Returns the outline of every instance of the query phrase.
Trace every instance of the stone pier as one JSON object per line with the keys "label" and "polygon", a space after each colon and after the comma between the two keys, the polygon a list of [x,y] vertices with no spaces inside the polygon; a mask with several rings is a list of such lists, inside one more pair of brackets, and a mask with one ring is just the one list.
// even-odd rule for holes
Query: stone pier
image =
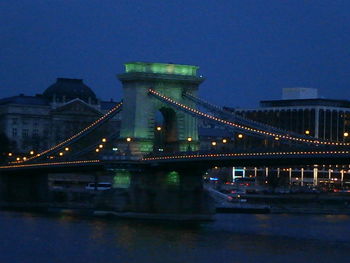
{"label": "stone pier", "polygon": [[31,203],[48,202],[48,178],[47,173],[41,173],[36,171],[32,173],[28,171],[25,173],[12,173],[0,174],[0,199],[2,202],[13,203]]}
{"label": "stone pier", "polygon": [[141,171],[136,171],[116,170],[114,178],[113,190],[104,193],[98,205],[101,209],[105,208],[120,212],[146,213],[150,214],[187,215],[209,215],[213,215],[215,211],[212,200],[203,187],[202,178],[202,172],[194,169],[165,169],[152,168],[148,168]]}

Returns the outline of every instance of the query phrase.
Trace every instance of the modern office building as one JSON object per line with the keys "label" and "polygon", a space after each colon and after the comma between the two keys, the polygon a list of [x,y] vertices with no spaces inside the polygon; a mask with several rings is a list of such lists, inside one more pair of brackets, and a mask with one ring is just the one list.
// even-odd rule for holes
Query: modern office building
{"label": "modern office building", "polygon": [[[261,101],[259,107],[251,109],[235,109],[226,107],[226,109],[244,117],[250,119],[285,130],[322,139],[336,141],[350,141],[350,101],[319,98],[317,90],[305,88],[288,88],[283,90],[282,100],[269,100]],[[247,174],[254,177],[267,178],[273,174],[286,178],[289,184],[306,185],[312,185],[316,186],[324,184],[330,187],[350,187],[350,165],[321,166],[315,165],[310,166],[281,168],[274,167],[239,167],[245,170]],[[257,138],[246,136],[238,141],[236,135],[236,146],[241,147],[247,150],[258,150],[260,146],[263,147],[268,145],[270,149],[274,147],[290,147],[290,145],[282,145],[277,141],[265,140],[261,138]]]}
{"label": "modern office building", "polygon": [[314,89],[309,90],[305,88],[284,89],[282,97],[288,99],[276,100],[268,100],[260,102],[260,107],[253,109],[230,109],[234,112],[247,118],[258,121],[286,130],[322,139],[336,141],[343,141],[348,139],[350,132],[350,101],[318,98]]}

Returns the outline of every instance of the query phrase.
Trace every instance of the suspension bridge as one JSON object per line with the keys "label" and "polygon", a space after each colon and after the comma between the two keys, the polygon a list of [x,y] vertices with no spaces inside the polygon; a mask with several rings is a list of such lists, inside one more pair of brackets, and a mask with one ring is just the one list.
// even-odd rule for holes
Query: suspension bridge
{"label": "suspension bridge", "polygon": [[[128,201],[117,209],[136,212],[202,215],[210,214],[211,208],[202,184],[202,176],[205,171],[214,166],[299,165],[332,164],[347,164],[350,156],[349,143],[345,142],[325,140],[285,130],[246,118],[200,99],[197,95],[199,85],[204,81],[203,77],[197,75],[197,66],[169,64],[136,62],[125,64],[127,71],[117,76],[123,85],[124,99],[104,115],[79,132],[46,150],[24,159],[13,161],[0,167],[0,191],[3,200],[23,201],[27,199],[44,202],[48,197],[47,178],[49,174],[66,172],[94,172],[98,174],[113,170],[116,182],[125,180],[128,185]],[[215,126],[233,133],[237,132],[260,139],[266,139],[286,145],[283,151],[269,148],[257,151],[239,151],[231,148],[224,151],[214,147],[210,150],[204,150],[199,147],[198,120],[209,122]],[[104,125],[117,114],[121,114],[121,128],[109,134],[104,134]],[[16,190],[26,194],[17,195]],[[161,123],[157,118],[160,114],[162,118]],[[161,147],[162,151],[157,151]]]}

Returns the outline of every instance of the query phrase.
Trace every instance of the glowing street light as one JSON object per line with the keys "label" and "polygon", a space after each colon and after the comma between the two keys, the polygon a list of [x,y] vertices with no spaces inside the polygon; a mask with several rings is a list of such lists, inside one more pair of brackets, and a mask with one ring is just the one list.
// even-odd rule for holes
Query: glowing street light
{"label": "glowing street light", "polygon": [[34,155],[34,151],[32,149],[30,152],[30,155]]}
{"label": "glowing street light", "polygon": [[60,151],[59,156],[63,156],[63,152],[61,152]]}
{"label": "glowing street light", "polygon": [[102,149],[103,147],[102,143],[101,145],[100,143],[99,148]]}
{"label": "glowing street light", "polygon": [[20,161],[20,157],[17,157],[16,160],[19,161]]}
{"label": "glowing street light", "polygon": [[101,141],[105,143],[106,141],[107,143],[107,139],[106,138],[102,138],[102,140]]}
{"label": "glowing street light", "polygon": [[157,131],[161,131],[162,129],[162,127],[161,126],[157,126],[156,129]]}
{"label": "glowing street light", "polygon": [[69,147],[65,147],[65,151],[69,151]]}
{"label": "glowing street light", "polygon": [[12,153],[8,153],[8,155],[10,158],[13,154]]}
{"label": "glowing street light", "polygon": [[211,144],[212,146],[216,146],[218,144],[214,141],[212,141]]}
{"label": "glowing street light", "polygon": [[222,142],[222,143],[226,144],[227,143],[227,139],[223,139]]}
{"label": "glowing street light", "polygon": [[131,155],[130,143],[132,140],[132,138],[131,137],[127,137],[126,139],[127,143],[126,155]]}
{"label": "glowing street light", "polygon": [[310,131],[309,130],[305,130],[305,134],[308,135],[310,134]]}
{"label": "glowing street light", "polygon": [[97,153],[101,150],[97,148],[95,150]]}
{"label": "glowing street light", "polygon": [[192,137],[188,137],[187,140],[188,142],[187,151],[192,151],[191,145],[192,139]]}
{"label": "glowing street light", "polygon": [[25,157],[23,157],[23,161],[26,161],[27,158]]}
{"label": "glowing street light", "polygon": [[348,132],[344,132],[343,135],[344,137],[348,137],[349,135],[349,133]]}
{"label": "glowing street light", "polygon": [[239,134],[236,136],[240,139],[242,139],[243,138],[243,134]]}

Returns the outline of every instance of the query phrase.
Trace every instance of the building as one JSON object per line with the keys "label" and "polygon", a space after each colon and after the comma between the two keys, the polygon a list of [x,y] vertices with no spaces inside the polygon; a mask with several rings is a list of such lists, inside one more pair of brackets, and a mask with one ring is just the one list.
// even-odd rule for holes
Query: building
{"label": "building", "polygon": [[298,88],[283,88],[282,97],[283,100],[296,99],[311,99],[318,98],[318,89],[310,88],[300,87]]}
{"label": "building", "polygon": [[[112,101],[102,101],[98,99],[93,91],[80,79],[58,78],[56,82],[47,88],[42,94],[38,94],[34,96],[28,96],[21,94],[16,96],[0,99],[0,129],[4,132],[11,143],[11,147],[14,152],[21,153],[27,153],[30,151],[38,152],[46,149],[60,142],[84,128],[97,119],[117,104]],[[116,117],[112,125],[118,126],[119,121]]]}
{"label": "building", "polygon": [[[227,107],[225,108],[244,117],[250,119],[285,130],[326,140],[339,141],[348,141],[350,133],[350,101],[319,98],[315,89],[301,88],[294,88],[290,89],[283,89],[282,100],[270,100],[260,101],[259,107],[251,109],[235,109]],[[287,182],[291,185],[298,185],[303,186],[307,185],[320,186],[325,185],[329,188],[350,188],[350,165],[334,165],[336,166],[324,165],[320,166],[315,164],[310,166],[300,167],[285,167],[281,168],[275,167],[241,167],[246,173],[256,177],[268,179],[272,173],[282,178],[287,178]],[[237,135],[235,142],[236,147],[254,151],[258,151],[260,147],[279,148],[285,147],[289,148],[293,145],[283,145],[278,141],[271,140],[244,135],[241,140],[237,140]]]}
{"label": "building", "polygon": [[314,91],[305,91],[307,88],[301,88],[303,91],[284,89],[283,98],[289,99],[260,101],[260,107],[253,109],[240,109],[230,110],[249,119],[263,122],[269,125],[290,131],[326,140],[339,141],[347,141],[350,131],[350,101],[318,98],[314,97],[318,93]]}

